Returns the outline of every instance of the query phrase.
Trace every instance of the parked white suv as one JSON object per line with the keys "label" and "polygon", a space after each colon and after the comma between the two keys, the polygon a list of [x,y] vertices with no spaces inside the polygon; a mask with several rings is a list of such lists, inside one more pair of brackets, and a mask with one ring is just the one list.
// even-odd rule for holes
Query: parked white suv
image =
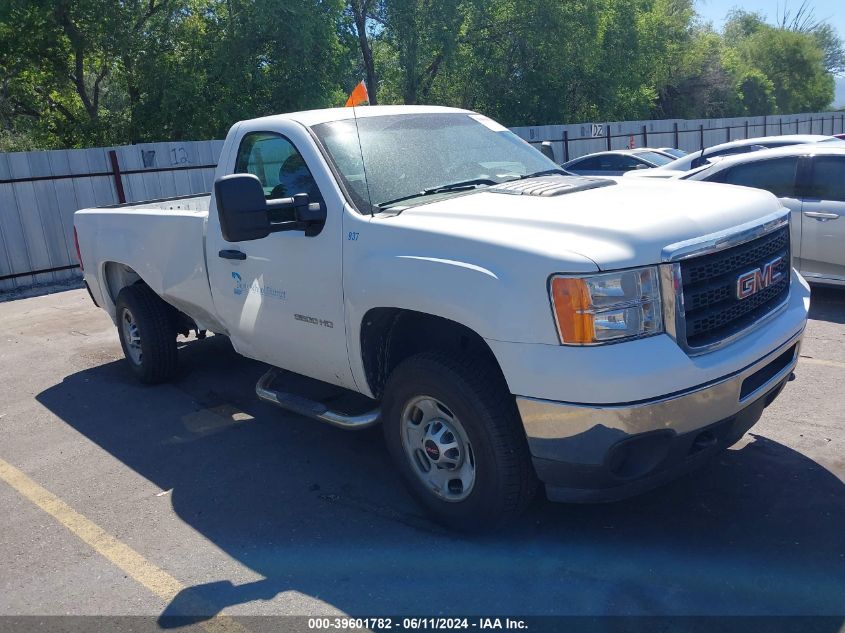
{"label": "parked white suv", "polygon": [[[129,364],[142,382],[162,382],[176,375],[176,333],[210,330],[228,336],[237,351],[271,366],[256,388],[261,399],[343,428],[358,429],[382,423],[389,452],[411,491],[441,522],[464,528],[491,527],[518,514],[530,501],[538,477],[550,498],[563,501],[609,500],[640,492],[690,469],[739,439],[781,390],[794,369],[810,303],[808,286],[790,267],[788,213],[769,192],[684,182],[619,181],[567,176],[549,159],[494,121],[463,109],[412,106],[351,108],[301,112],[241,122],[231,128],[221,153],[213,195],[77,211],[74,221],[85,279],[93,298],[114,319]],[[284,368],[363,395],[367,407],[343,412],[279,389],[274,368]]]}
{"label": "parked white suv", "polygon": [[708,147],[702,150],[690,153],[682,157],[651,170],[644,170],[630,173],[625,175],[660,178],[670,178],[676,176],[678,172],[684,172],[702,167],[717,158],[726,157],[768,149],[793,145],[826,142],[838,143],[839,140],[831,136],[806,134],[802,135],[790,135],[770,136],[736,140]]}
{"label": "parked white suv", "polygon": [[731,157],[681,178],[689,180],[723,183],[756,188],[772,192],[791,213],[793,263],[809,281],[837,285],[845,285],[845,144],[819,144],[790,146]]}

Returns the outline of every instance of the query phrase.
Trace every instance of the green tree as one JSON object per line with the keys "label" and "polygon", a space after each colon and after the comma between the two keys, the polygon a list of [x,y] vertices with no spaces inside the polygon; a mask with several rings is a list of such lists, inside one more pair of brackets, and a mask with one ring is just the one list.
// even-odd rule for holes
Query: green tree
{"label": "green tree", "polygon": [[431,99],[433,85],[443,68],[449,65],[458,45],[462,24],[462,4],[460,0],[441,0],[437,2],[426,0],[401,0],[387,3],[385,11],[386,20],[385,27],[398,57],[398,65],[401,71],[403,101],[407,104],[425,103]]}
{"label": "green tree", "polygon": [[730,47],[736,47],[760,30],[767,28],[765,16],[757,12],[750,12],[739,9],[734,9],[727,14],[723,31],[725,44]]}
{"label": "green tree", "polygon": [[361,56],[361,70],[365,77],[370,106],[378,104],[378,76],[376,72],[375,54],[373,48],[373,40],[377,31],[381,32],[384,21],[384,2],[379,0],[348,0],[347,5],[351,33],[355,37]]}
{"label": "green tree", "polygon": [[812,112],[822,110],[832,103],[834,83],[833,78],[824,68],[824,53],[812,35],[768,27],[754,33],[739,46],[740,54],[752,68],[758,68],[773,84],[774,96],[779,111],[785,113]]}
{"label": "green tree", "polygon": [[682,53],[678,56],[676,65],[671,69],[666,80],[660,87],[660,96],[653,113],[659,118],[719,118],[741,114],[741,109],[731,68],[732,59],[723,39],[709,27],[697,29]]}
{"label": "green tree", "polygon": [[[527,4],[504,0],[490,3],[468,3],[465,8],[467,18],[462,33],[458,59],[452,81],[440,84],[441,92],[467,107],[481,110],[511,125],[557,122],[563,117],[595,112],[594,100],[590,94],[597,84],[592,79],[597,63],[598,12],[587,3],[563,3],[550,0],[541,0]],[[581,40],[582,64],[575,64],[576,52],[574,42]]]}
{"label": "green tree", "polygon": [[108,143],[120,138],[124,129],[122,92],[115,88],[122,61],[154,15],[170,10],[170,0],[8,0],[0,9],[0,42],[0,67],[5,79],[4,101],[7,109],[16,117],[27,117],[27,125],[37,137],[66,145],[82,143]]}
{"label": "green tree", "polygon": [[840,75],[845,73],[845,46],[841,38],[830,24],[822,23],[815,28],[811,33],[818,45],[824,53],[824,66],[827,72],[834,75]]}
{"label": "green tree", "polygon": [[790,9],[787,3],[784,3],[782,11],[779,15],[778,24],[779,28],[812,35],[824,53],[825,67],[829,73],[838,74],[845,72],[845,46],[840,36],[830,24],[816,18],[815,10],[809,0],[802,0],[796,9]]}
{"label": "green tree", "polygon": [[842,40],[831,26],[814,18],[806,2],[794,15],[785,14],[775,27],[760,15],[740,10],[731,13],[722,34],[697,21],[692,0],[278,0],[6,0],[0,3],[0,148],[65,147],[174,139],[221,137],[235,120],[281,112],[343,104],[350,89],[365,76],[373,103],[428,103],[461,106],[482,111],[510,125],[673,117],[695,118],[819,110],[832,100],[832,74],[845,70]]}
{"label": "green tree", "polygon": [[177,17],[158,31],[156,39],[148,43],[153,54],[140,56],[133,60],[133,89],[140,97],[133,101],[133,119],[140,139],[161,138],[199,138],[220,137],[237,120],[281,112],[337,105],[343,98],[342,75],[349,56],[339,36],[343,4],[340,0],[316,3],[303,0],[281,3],[271,0],[193,0],[184,4]]}
{"label": "green tree", "polygon": [[777,113],[777,105],[774,93],[774,86],[771,80],[762,72],[756,69],[746,69],[737,78],[737,86],[738,96],[743,108],[743,114],[750,116],[759,116]]}
{"label": "green tree", "polygon": [[279,112],[335,105],[344,97],[341,81],[350,62],[348,46],[342,40],[343,0],[293,0],[282,3],[270,0],[11,0],[0,8],[0,68],[5,78],[2,105],[7,130],[25,130],[41,145],[73,146],[168,139],[220,137],[235,120]]}
{"label": "green tree", "polygon": [[[525,3],[508,0],[474,1],[466,0],[458,5],[455,13],[463,16],[460,26],[452,29],[449,55],[425,57],[440,63],[427,91],[428,100],[479,109],[509,124],[539,124],[605,118],[617,119],[647,117],[657,98],[657,88],[688,35],[688,23],[692,13],[688,0],[597,0],[574,2],[547,0]],[[421,65],[424,71],[433,66]]]}

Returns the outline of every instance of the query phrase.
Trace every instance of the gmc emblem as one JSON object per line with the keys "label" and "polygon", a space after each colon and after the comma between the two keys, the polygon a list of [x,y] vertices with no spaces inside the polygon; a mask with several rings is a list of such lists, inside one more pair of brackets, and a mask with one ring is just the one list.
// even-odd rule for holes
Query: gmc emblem
{"label": "gmc emblem", "polygon": [[776,270],[784,261],[784,256],[780,256],[763,265],[763,267],[746,272],[738,276],[736,286],[736,297],[741,300],[753,295],[767,287],[780,281],[784,276],[784,272]]}

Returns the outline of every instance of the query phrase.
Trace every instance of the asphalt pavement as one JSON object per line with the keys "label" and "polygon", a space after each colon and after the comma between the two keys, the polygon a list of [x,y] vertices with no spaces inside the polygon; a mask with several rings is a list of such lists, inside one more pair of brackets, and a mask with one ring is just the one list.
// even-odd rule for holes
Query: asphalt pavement
{"label": "asphalt pavement", "polygon": [[811,317],[795,379],[739,444],[702,469],[643,496],[608,505],[560,505],[538,500],[520,523],[501,533],[476,538],[451,533],[430,522],[407,494],[389,462],[379,429],[351,434],[274,408],[256,399],[253,386],[266,367],[237,355],[223,336],[183,342],[180,374],[174,383],[150,388],[138,384],[124,363],[115,328],[82,289],[0,302],[0,615],[228,615],[235,619],[249,615],[384,614],[545,615],[549,614],[754,615],[843,615],[845,611],[845,290],[814,290]]}

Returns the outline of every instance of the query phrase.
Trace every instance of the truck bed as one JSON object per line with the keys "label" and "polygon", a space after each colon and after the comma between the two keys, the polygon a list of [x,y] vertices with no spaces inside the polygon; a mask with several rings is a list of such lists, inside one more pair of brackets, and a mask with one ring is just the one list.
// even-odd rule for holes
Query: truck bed
{"label": "truck bed", "polygon": [[[111,205],[95,208],[101,210],[116,210],[129,211],[149,209],[173,211],[184,211],[203,212],[207,215],[210,202],[210,194],[198,194],[200,195],[179,196],[138,202],[134,202]],[[86,212],[91,209],[85,209]]]}
{"label": "truck bed", "polygon": [[205,238],[210,195],[181,197],[78,210],[75,215],[75,224],[81,251],[84,255],[84,276],[96,297],[102,298],[104,308],[114,317],[115,288],[121,287],[117,280],[134,273],[150,286],[158,295],[195,320],[200,327],[220,332],[222,327],[215,317],[206,269]]}

